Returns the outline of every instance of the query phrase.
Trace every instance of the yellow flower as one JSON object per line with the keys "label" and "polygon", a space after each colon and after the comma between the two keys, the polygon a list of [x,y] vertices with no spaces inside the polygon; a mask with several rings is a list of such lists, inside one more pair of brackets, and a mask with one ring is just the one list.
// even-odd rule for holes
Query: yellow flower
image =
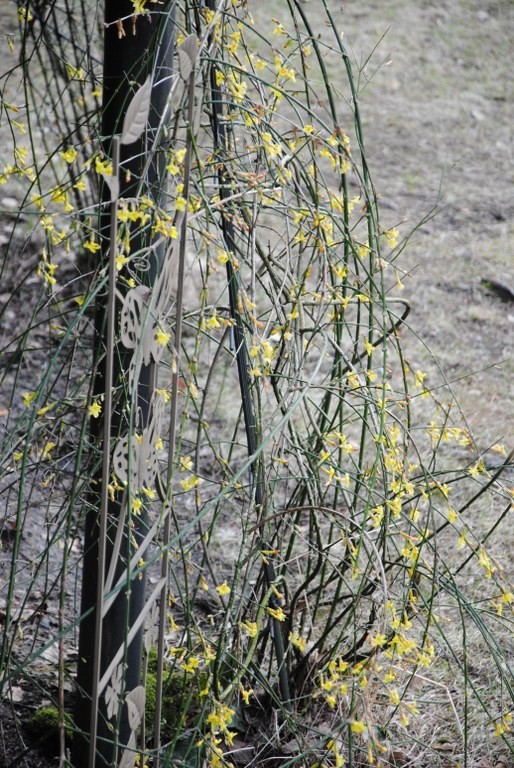
{"label": "yellow flower", "polygon": [[397,244],[398,240],[400,234],[398,229],[395,227],[388,230],[384,230],[383,234],[385,237],[388,243],[391,248],[395,248]]}
{"label": "yellow flower", "polygon": [[245,690],[241,683],[240,684],[240,690],[241,696],[245,704],[249,705],[249,700],[250,698],[254,693],[253,689]]}
{"label": "yellow flower", "polygon": [[199,660],[195,656],[191,656],[182,666],[185,672],[190,673],[188,674],[193,674],[196,669],[198,668],[199,664]]}
{"label": "yellow flower", "polygon": [[282,59],[279,55],[275,55],[274,62],[277,73],[278,76],[295,81],[295,72],[293,68],[288,69],[284,64]]}
{"label": "yellow flower", "polygon": [[[41,196],[37,194],[33,194],[31,197],[32,202],[33,202],[40,212],[45,210],[45,206],[43,200]],[[53,228],[53,223],[52,226]]]}
{"label": "yellow flower", "polygon": [[234,73],[230,73],[227,78],[227,84],[230,91],[236,102],[240,103],[243,99],[246,94],[247,90],[247,82],[239,80],[239,76]]}
{"label": "yellow flower", "polygon": [[[170,614],[168,618],[169,618],[169,625],[170,631],[180,631],[181,627],[175,622],[173,615]],[[178,651],[181,649],[174,649],[174,651]]]}
{"label": "yellow flower", "polygon": [[180,471],[191,471],[193,468],[193,462],[191,458],[189,457],[182,456],[179,461],[180,469]]}
{"label": "yellow flower", "polygon": [[476,477],[485,471],[484,465],[482,460],[480,459],[473,465],[468,468],[468,472],[472,477]]}
{"label": "yellow flower", "polygon": [[273,138],[270,132],[266,131],[262,135],[263,146],[266,152],[272,157],[282,154],[283,149],[281,145],[277,143],[273,142]]}
{"label": "yellow flower", "polygon": [[279,607],[275,609],[268,607],[267,610],[270,615],[274,618],[279,621],[285,621],[286,619],[286,615],[281,607]]}
{"label": "yellow flower", "polygon": [[193,475],[179,482],[184,491],[189,491],[196,487],[200,483],[200,479],[197,475]]}
{"label": "yellow flower", "polygon": [[213,733],[216,733],[220,731],[226,732],[230,724],[235,713],[232,709],[216,701],[214,709],[207,717],[207,721],[211,726]]}
{"label": "yellow flower", "polygon": [[70,64],[66,64],[66,68],[71,79],[76,79],[80,81],[83,81],[85,77],[85,71],[81,68],[76,68]]}
{"label": "yellow flower", "polygon": [[77,151],[72,146],[65,151],[63,151],[59,152],[60,156],[69,164],[71,164],[76,160],[77,156]]}
{"label": "yellow flower", "polygon": [[424,386],[424,380],[426,377],[426,373],[422,372],[421,370],[417,370],[415,374],[415,386],[418,388],[423,388]]}
{"label": "yellow flower", "polygon": [[273,34],[278,36],[281,35],[286,35],[287,33],[283,26],[280,22],[275,21],[275,27],[273,31]]}
{"label": "yellow flower", "polygon": [[28,24],[32,19],[32,15],[28,9],[22,6],[21,6],[19,7],[18,8],[18,18],[21,22],[25,20]]}
{"label": "yellow flower", "polygon": [[121,271],[124,266],[128,263],[129,263],[129,258],[123,255],[118,253],[115,258],[116,268],[117,271]]}
{"label": "yellow flower", "polygon": [[131,0],[133,7],[133,11],[134,15],[139,15],[144,13],[148,13],[147,9],[145,8],[147,1],[148,0]]}
{"label": "yellow flower", "polygon": [[37,392],[25,392],[22,396],[23,401],[25,406],[29,407],[34,400],[35,400],[37,396]]}
{"label": "yellow flower", "polygon": [[367,240],[366,244],[357,244],[357,252],[360,259],[364,259],[370,252],[370,248]]}
{"label": "yellow flower", "polygon": [[161,234],[165,237],[168,237],[175,240],[178,236],[178,231],[176,227],[172,224],[170,220],[165,219],[156,214],[155,218],[155,222],[152,230],[152,234]]}
{"label": "yellow flower", "polygon": [[205,321],[205,325],[208,329],[212,330],[221,327],[220,321],[219,320],[217,316],[216,309],[214,309],[212,314],[210,318]]}
{"label": "yellow flower", "polygon": [[225,740],[225,741],[229,746],[233,746],[233,742],[236,735],[237,737],[237,732],[235,732],[227,730],[224,734]]}
{"label": "yellow flower", "polygon": [[102,408],[99,402],[98,401],[94,401],[89,407],[89,411],[88,412],[90,417],[97,418],[98,418],[102,410]]}
{"label": "yellow flower", "polygon": [[290,632],[289,636],[289,640],[293,646],[297,647],[302,653],[305,649],[306,645],[306,641],[297,633]]}
{"label": "yellow flower", "polygon": [[83,247],[93,253],[97,252],[101,248],[100,244],[95,241],[93,237],[92,236],[89,240],[83,243]]}
{"label": "yellow flower", "polygon": [[328,694],[325,698],[326,701],[332,709],[335,708],[336,704],[337,704],[337,700],[336,696],[332,694]]}
{"label": "yellow flower", "polygon": [[46,255],[47,254],[43,253],[43,261],[40,261],[38,265],[37,270],[38,277],[42,277],[49,285],[54,285],[57,281],[54,276],[54,273],[58,266],[57,264],[50,264],[46,259]]}
{"label": "yellow flower", "polygon": [[225,580],[223,584],[216,587],[216,591],[220,596],[224,596],[230,594],[231,590],[232,589],[228,586],[226,581]]}
{"label": "yellow flower", "polygon": [[167,346],[167,345],[171,338],[171,334],[159,328],[156,333],[155,338],[158,344],[162,346]]}
{"label": "yellow flower", "polygon": [[218,250],[217,248],[216,260],[217,258],[218,263],[223,264],[227,263],[229,259],[229,255],[227,251],[223,249],[219,248]]}
{"label": "yellow flower", "polygon": [[24,124],[19,121],[13,120],[11,120],[11,124],[17,128],[19,130],[21,134],[26,134],[26,129]]}
{"label": "yellow flower", "polygon": [[256,636],[258,632],[258,627],[256,622],[252,622],[248,620],[244,622],[240,622],[239,627],[252,638]]}
{"label": "yellow flower", "polygon": [[51,451],[56,447],[56,443],[48,441],[44,446],[41,453],[41,457],[43,460],[52,458],[51,457]]}
{"label": "yellow flower", "polygon": [[486,578],[491,578],[492,574],[496,569],[492,565],[491,561],[484,549],[480,546],[479,555],[479,564],[486,572],[485,574]]}
{"label": "yellow flower", "polygon": [[363,721],[357,720],[353,720],[350,725],[352,733],[356,733],[356,734],[364,732],[366,729],[366,727]]}
{"label": "yellow flower", "polygon": [[103,161],[97,156],[95,160],[95,168],[96,172],[102,175],[111,176],[113,175],[113,169],[111,161],[107,159]]}

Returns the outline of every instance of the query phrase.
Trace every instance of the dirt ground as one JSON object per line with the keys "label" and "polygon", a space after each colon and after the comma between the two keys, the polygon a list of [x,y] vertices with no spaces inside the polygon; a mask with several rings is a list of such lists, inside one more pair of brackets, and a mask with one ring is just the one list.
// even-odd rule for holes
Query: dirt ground
{"label": "dirt ground", "polygon": [[[410,326],[430,348],[453,386],[482,450],[497,439],[509,448],[514,447],[514,423],[512,406],[514,363],[514,303],[512,294],[499,295],[480,282],[494,280],[514,289],[514,160],[513,155],[514,87],[511,75],[514,40],[514,6],[509,2],[407,2],[344,3],[338,17],[344,37],[358,64],[385,34],[363,76],[373,77],[362,92],[361,106],[365,127],[366,146],[373,177],[383,203],[383,216],[387,224],[397,224],[405,235],[437,205],[437,214],[417,231],[400,261],[405,271],[403,296],[411,302]],[[408,356],[429,371],[429,385],[438,384],[440,377],[431,355],[405,334],[404,341]]]}
{"label": "dirt ground", "polygon": [[[369,167],[382,203],[382,222],[386,227],[398,226],[404,237],[435,208],[435,215],[418,228],[398,261],[404,287],[401,293],[412,305],[409,323],[412,333],[403,331],[403,346],[414,367],[425,370],[430,388],[450,380],[481,451],[500,441],[508,451],[514,447],[514,153],[514,82],[511,74],[514,61],[514,5],[511,0],[385,0],[363,3],[353,0],[342,2],[329,3],[357,72],[375,46],[376,50],[360,75],[360,101]],[[28,753],[7,703],[0,704],[0,766],[18,765],[28,768],[53,764],[29,746]],[[13,192],[4,186],[0,190],[0,228],[8,232]],[[265,23],[271,11],[269,5],[248,3],[257,23]],[[4,334],[17,322],[17,305],[11,305]],[[313,17],[321,0],[307,0],[304,10]],[[282,3],[273,3],[273,15],[280,18]],[[6,15],[0,22],[0,27],[13,24]],[[17,707],[16,718],[24,719],[24,712]],[[0,413],[4,405],[0,391]]]}

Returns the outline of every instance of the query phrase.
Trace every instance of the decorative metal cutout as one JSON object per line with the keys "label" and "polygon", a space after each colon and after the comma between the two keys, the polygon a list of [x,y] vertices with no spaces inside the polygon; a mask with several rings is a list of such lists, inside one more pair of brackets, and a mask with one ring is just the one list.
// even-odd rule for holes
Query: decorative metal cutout
{"label": "decorative metal cutout", "polygon": [[178,49],[178,57],[180,74],[183,80],[187,81],[190,77],[193,71],[195,65],[198,52],[198,41],[196,36],[193,33],[186,38]]}
{"label": "decorative metal cutout", "polygon": [[126,701],[128,709],[128,715],[129,725],[132,731],[136,731],[139,727],[144,716],[145,704],[145,690],[143,686],[138,686],[127,694]]}
{"label": "decorative metal cutout", "polygon": [[[172,295],[174,276],[178,254],[178,242],[176,241],[168,250],[165,256],[163,266],[153,290],[153,294],[155,297],[155,309],[156,315],[162,323]],[[178,226],[181,221],[181,217],[177,221]]]}
{"label": "decorative metal cutout", "polygon": [[152,78],[149,76],[133,97],[126,111],[120,140],[121,144],[129,144],[135,142],[141,135],[145,129],[148,119],[151,98],[152,86]]}
{"label": "decorative metal cutout", "polygon": [[136,747],[137,743],[136,732],[140,725],[144,716],[146,695],[143,686],[138,686],[126,695],[126,702],[128,713],[128,719],[131,732],[127,746],[123,752],[118,768],[131,768],[135,765],[137,754]]}
{"label": "decorative metal cutout", "polygon": [[126,348],[135,350],[140,349],[142,354],[142,358],[145,365],[149,365],[152,359],[157,362],[161,359],[164,348],[162,344],[158,344],[156,338],[159,322],[155,314],[151,313],[148,301],[151,291],[146,287],[141,285],[129,290],[125,297],[122,308],[120,336],[123,344]]}
{"label": "decorative metal cutout", "polygon": [[159,604],[154,603],[148,616],[145,627],[146,630],[144,636],[144,645],[146,653],[148,654],[157,641],[159,632]]}
{"label": "decorative metal cutout", "polygon": [[111,677],[110,685],[106,687],[105,695],[105,699],[107,710],[107,715],[108,719],[112,719],[118,712],[121,697],[123,678],[123,665],[119,664],[114,670]]}
{"label": "decorative metal cutout", "polygon": [[159,363],[167,347],[158,336],[158,332],[167,333],[167,325],[165,319],[172,293],[176,256],[176,248],[174,244],[166,254],[161,271],[152,290],[142,285],[130,289],[123,299],[120,322],[120,339],[125,348],[135,350],[129,367],[129,385],[132,390],[136,377],[136,372],[142,363],[147,366],[152,362]]}
{"label": "decorative metal cutout", "polygon": [[150,420],[148,426],[144,429],[141,438],[134,435],[125,435],[118,442],[115,448],[113,458],[113,470],[120,481],[128,485],[132,495],[144,487],[150,488],[154,485],[158,469],[158,456],[157,447],[164,425],[165,399],[161,394],[153,392],[150,408]]}
{"label": "decorative metal cutout", "polygon": [[136,748],[136,736],[133,731],[130,736],[128,744],[123,753],[119,764],[119,768],[133,768],[135,764],[137,755]]}

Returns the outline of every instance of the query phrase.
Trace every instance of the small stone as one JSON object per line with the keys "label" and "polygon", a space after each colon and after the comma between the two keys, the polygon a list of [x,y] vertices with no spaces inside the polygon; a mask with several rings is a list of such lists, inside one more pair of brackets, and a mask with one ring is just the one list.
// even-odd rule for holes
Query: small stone
{"label": "small stone", "polygon": [[12,197],[5,197],[0,200],[0,207],[9,210],[14,210],[19,207],[19,203],[17,199]]}

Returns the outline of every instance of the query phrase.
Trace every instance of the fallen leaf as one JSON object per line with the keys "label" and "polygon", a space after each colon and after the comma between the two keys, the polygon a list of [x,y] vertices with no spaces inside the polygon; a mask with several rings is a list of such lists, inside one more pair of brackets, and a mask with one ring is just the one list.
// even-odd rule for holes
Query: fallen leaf
{"label": "fallen leaf", "polygon": [[17,686],[13,686],[10,691],[10,698],[12,703],[19,703],[24,699],[25,693],[21,687]]}

